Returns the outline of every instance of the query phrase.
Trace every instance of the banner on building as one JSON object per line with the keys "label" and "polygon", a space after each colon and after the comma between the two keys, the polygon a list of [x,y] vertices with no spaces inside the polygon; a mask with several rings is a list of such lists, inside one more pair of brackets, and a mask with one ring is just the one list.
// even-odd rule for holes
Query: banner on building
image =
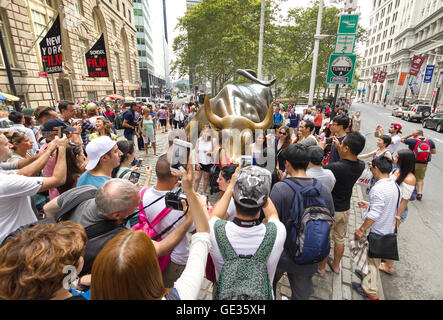
{"label": "banner on building", "polygon": [[377,82],[379,78],[379,73],[374,73],[373,76],[372,84],[373,82],[374,84],[377,83]]}
{"label": "banner on building", "polygon": [[400,76],[400,78],[398,84],[399,86],[403,86],[406,79],[407,73],[408,72],[402,72]]}
{"label": "banner on building", "polygon": [[426,72],[424,78],[424,83],[431,83],[435,67],[434,65],[427,65],[426,70]]}
{"label": "banner on building", "polygon": [[418,56],[414,55],[410,70],[409,74],[415,76],[417,76],[423,63],[424,63],[425,57],[421,56]]}
{"label": "banner on building", "polygon": [[383,71],[381,72],[380,72],[378,80],[378,82],[383,83],[384,83],[385,80],[387,76],[387,72]]}
{"label": "banner on building", "polygon": [[49,30],[46,35],[39,44],[41,53],[44,72],[46,72],[49,74],[58,73],[62,72],[62,42],[60,24],[60,16],[58,15],[52,26]]}
{"label": "banner on building", "polygon": [[89,51],[85,54],[89,77],[109,77],[107,58],[104,38],[104,34],[102,34],[98,41],[94,45]]}

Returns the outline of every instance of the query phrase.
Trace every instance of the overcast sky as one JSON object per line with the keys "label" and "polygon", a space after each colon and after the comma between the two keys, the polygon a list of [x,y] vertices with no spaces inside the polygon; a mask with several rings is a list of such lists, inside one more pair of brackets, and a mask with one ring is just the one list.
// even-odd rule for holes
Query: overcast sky
{"label": "overcast sky", "polygon": [[[175,30],[176,25],[178,22],[178,18],[184,15],[186,11],[186,0],[166,0],[167,6],[168,33],[169,37],[169,45],[170,51],[169,56],[171,61],[175,58],[172,48],[174,38],[179,34],[178,30]],[[357,0],[360,7],[361,16],[360,19],[359,24],[365,28],[367,28],[369,24],[369,16],[372,9],[372,1],[366,0]],[[281,7],[283,12],[287,11],[292,8],[299,7],[309,7],[314,2],[311,0],[288,0],[283,3]],[[325,0],[325,5],[329,6],[332,5],[339,7],[341,6],[333,2],[343,3],[345,0]]]}

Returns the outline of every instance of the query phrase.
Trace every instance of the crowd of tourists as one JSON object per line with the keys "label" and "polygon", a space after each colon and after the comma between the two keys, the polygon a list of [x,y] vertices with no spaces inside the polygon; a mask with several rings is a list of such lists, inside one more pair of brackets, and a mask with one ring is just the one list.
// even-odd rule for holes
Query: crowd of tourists
{"label": "crowd of tourists", "polygon": [[[56,108],[38,107],[30,118],[17,111],[10,111],[9,118],[15,125],[0,136],[0,299],[102,300],[107,299],[197,299],[205,277],[214,283],[213,298],[219,300],[248,299],[275,300],[277,283],[286,272],[293,300],[306,300],[313,294],[313,275],[324,276],[326,272],[340,273],[340,262],[343,256],[354,185],[369,170],[368,201],[361,200],[358,205],[366,210],[362,224],[352,237],[362,249],[374,238],[392,234],[406,218],[408,201],[421,200],[426,167],[436,149],[432,141],[424,138],[421,129],[400,138],[402,125],[392,124],[387,135],[380,125],[375,134],[378,138],[375,152],[362,154],[367,140],[360,132],[360,114],[342,106],[319,105],[299,113],[294,106],[275,106],[273,134],[258,132],[244,153],[252,158],[252,165],[239,165],[232,160],[209,126],[204,127],[194,147],[196,164],[181,168],[180,173],[171,171],[170,157],[175,128],[182,129],[196,114],[198,108],[194,104],[141,106],[133,102],[123,109],[117,104],[79,106],[69,101],[61,101]],[[364,268],[355,271],[362,283],[353,283],[353,289],[369,299],[378,299],[377,279],[380,270],[393,274],[394,260],[371,255],[370,248],[364,257]],[[167,153],[159,154],[156,144],[160,133],[169,132],[169,147]],[[143,166],[136,156],[136,150],[144,150],[146,157],[156,157],[155,167]],[[210,204],[207,194],[218,192],[217,200]],[[146,180],[142,186],[139,181],[141,169],[146,172]],[[167,200],[175,196],[179,205],[171,207]],[[405,144],[410,148],[398,151],[399,143]],[[372,158],[367,167],[361,159]],[[151,177],[154,173],[157,181],[151,186]],[[269,161],[273,161],[273,170],[269,170]]]}

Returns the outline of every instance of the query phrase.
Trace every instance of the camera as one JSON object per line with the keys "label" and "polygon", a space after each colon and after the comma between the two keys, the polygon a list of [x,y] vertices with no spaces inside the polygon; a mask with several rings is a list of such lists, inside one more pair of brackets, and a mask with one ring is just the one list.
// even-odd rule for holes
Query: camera
{"label": "camera", "polygon": [[181,201],[182,200],[184,200],[188,205],[187,200],[187,198],[181,187],[177,187],[165,194],[165,199],[166,207],[170,209],[181,211],[183,211],[183,207]]}

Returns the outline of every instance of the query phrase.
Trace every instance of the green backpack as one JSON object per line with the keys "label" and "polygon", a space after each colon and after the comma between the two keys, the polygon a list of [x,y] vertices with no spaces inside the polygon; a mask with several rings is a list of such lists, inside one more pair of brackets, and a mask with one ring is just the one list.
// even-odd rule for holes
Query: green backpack
{"label": "green backpack", "polygon": [[217,243],[223,258],[224,262],[216,287],[215,296],[215,300],[273,300],[273,292],[269,281],[269,277],[267,267],[267,261],[273,248],[276,239],[277,229],[274,223],[266,223],[266,233],[264,238],[256,253],[252,256],[238,256],[227,238],[225,229],[227,221],[223,220],[217,220],[214,226],[215,235]]}

